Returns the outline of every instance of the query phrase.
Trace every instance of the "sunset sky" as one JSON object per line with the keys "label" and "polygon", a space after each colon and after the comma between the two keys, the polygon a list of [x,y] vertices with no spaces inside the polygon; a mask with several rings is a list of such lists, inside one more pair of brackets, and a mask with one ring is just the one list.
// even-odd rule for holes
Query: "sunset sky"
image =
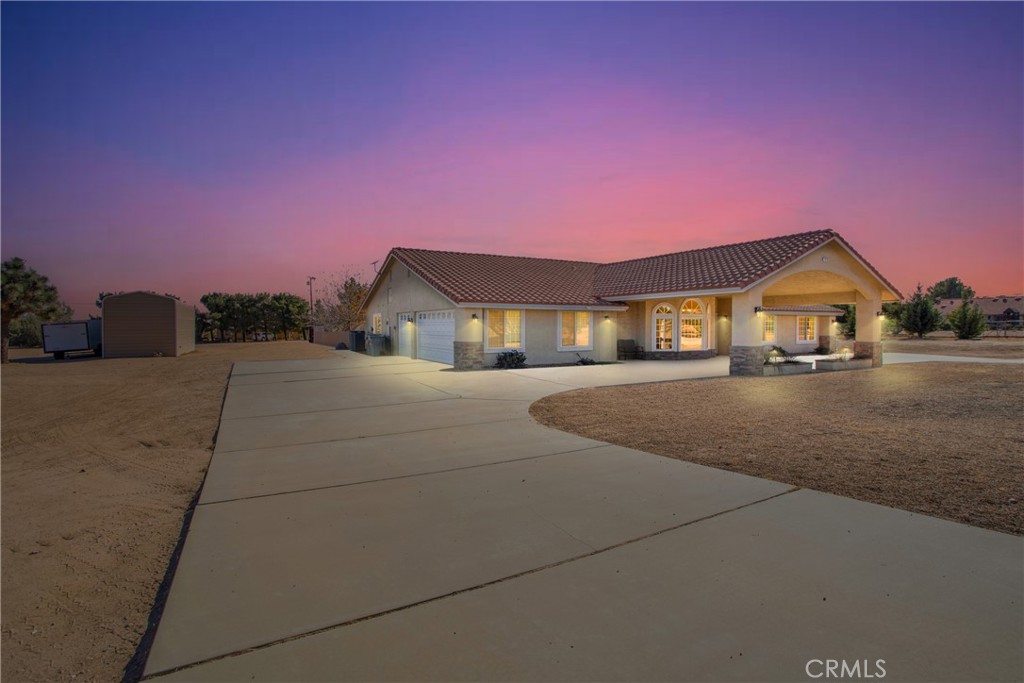
{"label": "sunset sky", "polygon": [[156,290],[195,302],[206,291],[288,291],[306,295],[306,276],[348,271],[372,277],[371,264],[394,246],[611,261],[822,228],[835,228],[904,292],[956,274],[983,295],[1024,292],[1024,3],[644,3],[385,3],[2,3],[2,10],[2,257],[20,256],[51,279],[83,318],[99,290]]}

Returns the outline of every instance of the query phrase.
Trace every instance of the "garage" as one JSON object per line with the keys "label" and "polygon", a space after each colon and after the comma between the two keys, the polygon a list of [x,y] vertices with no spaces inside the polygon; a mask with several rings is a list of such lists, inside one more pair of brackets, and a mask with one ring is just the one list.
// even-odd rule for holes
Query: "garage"
{"label": "garage", "polygon": [[398,355],[406,357],[412,357],[413,353],[413,340],[415,332],[414,318],[412,313],[400,313],[398,317],[398,327],[397,331],[398,339]]}
{"label": "garage", "polygon": [[417,357],[422,360],[428,360],[451,365],[454,364],[454,349],[455,327],[454,310],[440,310],[442,311],[418,312],[416,318],[416,341]]}

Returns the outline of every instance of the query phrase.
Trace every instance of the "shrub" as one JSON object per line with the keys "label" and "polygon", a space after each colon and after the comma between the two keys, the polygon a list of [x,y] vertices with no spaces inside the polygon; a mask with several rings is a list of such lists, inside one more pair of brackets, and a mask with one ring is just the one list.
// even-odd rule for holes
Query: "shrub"
{"label": "shrub", "polygon": [[776,345],[764,349],[764,363],[765,365],[787,362],[791,360],[790,354],[783,348]]}
{"label": "shrub", "polygon": [[514,350],[510,350],[498,354],[495,367],[505,369],[514,369],[526,367],[526,356],[522,351]]}
{"label": "shrub", "polygon": [[586,366],[591,365],[596,365],[596,360],[592,358],[588,357],[584,357],[577,353],[578,358],[579,360],[575,363],[578,365],[582,365]]}
{"label": "shrub", "polygon": [[958,339],[971,339],[980,337],[987,327],[985,316],[978,305],[969,303],[965,298],[959,307],[950,312],[947,317],[948,324]]}
{"label": "shrub", "polygon": [[902,308],[900,321],[904,330],[921,338],[926,334],[937,329],[942,317],[931,298],[924,295],[919,283],[915,292]]}

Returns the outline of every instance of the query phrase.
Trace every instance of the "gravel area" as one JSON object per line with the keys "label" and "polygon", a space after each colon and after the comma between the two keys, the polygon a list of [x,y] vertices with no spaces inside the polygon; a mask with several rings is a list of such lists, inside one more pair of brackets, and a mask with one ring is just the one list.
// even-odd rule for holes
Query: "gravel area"
{"label": "gravel area", "polygon": [[233,361],[329,357],[328,348],[301,342],[201,345],[197,352],[179,358],[101,359],[86,357],[57,362],[35,350],[11,350],[14,362],[0,370],[2,386],[2,615],[2,668],[4,681],[120,681],[144,634],[154,600],[179,537],[184,516],[199,487],[209,461],[227,379]]}
{"label": "gravel area", "polygon": [[920,339],[915,337],[895,337],[883,341],[883,352],[911,353],[999,358],[1015,358],[1024,359],[1024,336],[1008,337],[989,337],[973,340],[958,340],[950,333],[937,332]]}
{"label": "gravel area", "polygon": [[531,405],[530,413],[543,424],[583,436],[657,454],[1015,534],[1024,534],[1024,366],[942,363],[921,363],[825,374],[760,378],[725,378],[578,390],[547,397]]}

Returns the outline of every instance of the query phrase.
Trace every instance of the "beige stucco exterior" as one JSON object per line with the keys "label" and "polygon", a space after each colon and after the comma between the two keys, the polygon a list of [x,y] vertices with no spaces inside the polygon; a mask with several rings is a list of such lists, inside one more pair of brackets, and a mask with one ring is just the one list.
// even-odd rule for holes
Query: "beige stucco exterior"
{"label": "beige stucco exterior", "polygon": [[[625,310],[592,312],[592,348],[560,350],[559,311],[572,309],[523,307],[523,350],[530,365],[573,363],[581,356],[601,361],[616,361],[618,340],[631,339],[644,349],[647,358],[681,358],[696,355],[733,354],[734,365],[752,370],[766,345],[777,344],[792,353],[808,353],[835,336],[834,317],[816,315],[813,339],[797,340],[798,315],[776,314],[776,340],[764,340],[762,307],[828,304],[851,304],[857,306],[857,353],[873,356],[880,365],[881,320],[877,315],[883,302],[897,300],[897,294],[842,244],[834,239],[818,247],[788,265],[744,289],[627,297],[628,301],[613,302]],[[396,259],[389,259],[364,308],[369,327],[377,314],[381,319],[381,333],[392,338],[392,353],[399,353],[398,332],[409,335],[411,355],[415,357],[415,325],[398,320],[403,313],[411,317],[420,312],[452,310],[455,323],[456,367],[460,366],[460,358],[472,357],[466,367],[492,367],[499,352],[486,347],[487,306],[455,305]],[[691,299],[701,304],[702,336],[699,344],[682,344],[680,309]],[[672,310],[672,349],[657,349],[654,310],[663,303]],[[497,305],[501,309],[517,308],[512,305]],[[737,349],[742,361],[737,364]],[[740,368],[736,374],[747,374]]]}
{"label": "beige stucco exterior", "polygon": [[103,301],[102,311],[103,323],[103,354],[104,358],[162,356],[179,356],[195,350],[195,308],[169,297],[145,292],[133,292],[124,294],[107,296]]}

